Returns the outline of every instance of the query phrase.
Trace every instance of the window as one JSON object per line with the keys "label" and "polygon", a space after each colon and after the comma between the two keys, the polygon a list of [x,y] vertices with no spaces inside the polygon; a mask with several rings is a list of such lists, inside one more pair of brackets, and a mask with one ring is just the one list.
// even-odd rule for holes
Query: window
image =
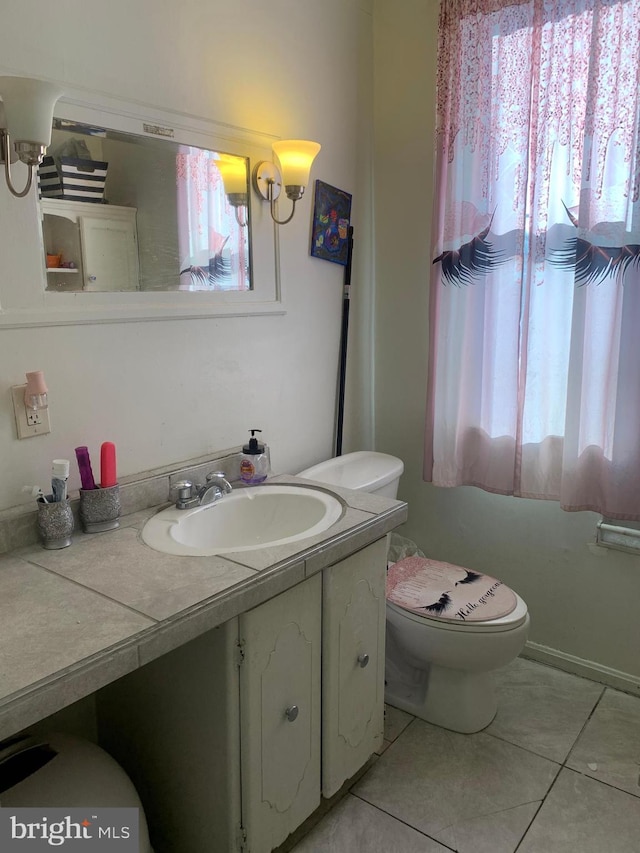
{"label": "window", "polygon": [[640,74],[640,0],[441,0],[434,259],[431,278],[429,379],[424,478],[442,486],[474,485],[502,494],[558,500],[566,510],[596,510],[614,519],[640,519],[640,161],[638,130]]}
{"label": "window", "polygon": [[[222,176],[217,164],[220,158],[219,153],[188,146],[180,146],[176,159],[178,219],[178,238],[180,258],[180,288],[190,290],[212,289],[219,290],[246,291],[250,289],[248,234],[247,222],[235,214],[237,210],[230,205],[224,186]],[[242,213],[246,218],[246,206]]]}

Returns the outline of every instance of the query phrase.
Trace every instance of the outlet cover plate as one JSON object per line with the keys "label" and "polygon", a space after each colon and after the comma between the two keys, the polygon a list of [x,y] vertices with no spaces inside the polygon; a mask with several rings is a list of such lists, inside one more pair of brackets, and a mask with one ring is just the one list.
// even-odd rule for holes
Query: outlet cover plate
{"label": "outlet cover plate", "polygon": [[34,418],[27,409],[24,402],[25,385],[13,386],[11,389],[18,440],[39,435],[47,434],[51,432],[49,412],[49,408],[38,410],[37,417],[40,423],[33,423]]}

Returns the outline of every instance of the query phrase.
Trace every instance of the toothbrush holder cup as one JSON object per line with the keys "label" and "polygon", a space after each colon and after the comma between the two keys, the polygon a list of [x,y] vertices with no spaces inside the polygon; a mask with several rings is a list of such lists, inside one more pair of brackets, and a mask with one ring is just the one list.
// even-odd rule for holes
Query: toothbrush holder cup
{"label": "toothbrush holder cup", "polygon": [[74,529],[74,519],[69,500],[53,501],[53,495],[49,495],[46,502],[40,498],[37,502],[37,525],[43,548],[48,549],[59,549],[67,547],[72,543],[71,535]]}
{"label": "toothbrush holder cup", "polygon": [[84,532],[89,533],[102,532],[119,528],[120,504],[119,485],[109,487],[89,490],[80,489],[80,517]]}

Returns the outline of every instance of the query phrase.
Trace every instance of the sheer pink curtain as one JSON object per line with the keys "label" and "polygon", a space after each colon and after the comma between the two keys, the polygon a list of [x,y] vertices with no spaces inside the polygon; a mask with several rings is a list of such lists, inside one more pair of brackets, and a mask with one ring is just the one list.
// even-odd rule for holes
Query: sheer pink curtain
{"label": "sheer pink curtain", "polygon": [[619,519],[640,519],[640,153],[638,132],[640,72],[640,0],[442,0],[440,23],[436,188],[430,304],[430,354],[424,478],[442,486],[475,485],[497,493],[558,500],[568,510],[592,509]]}
{"label": "sheer pink curtain", "polygon": [[248,272],[247,229],[240,226],[226,196],[221,175],[216,163],[217,154],[196,147],[180,146],[176,159],[176,172],[178,219],[178,244],[180,259],[181,289],[250,290]]}

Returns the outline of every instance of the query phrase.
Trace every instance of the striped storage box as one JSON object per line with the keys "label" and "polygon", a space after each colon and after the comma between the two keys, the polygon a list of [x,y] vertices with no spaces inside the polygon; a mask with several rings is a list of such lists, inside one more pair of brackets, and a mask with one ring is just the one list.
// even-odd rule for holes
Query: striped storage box
{"label": "striped storage box", "polygon": [[44,157],[37,170],[39,192],[41,197],[48,198],[62,198],[62,186],[56,165],[52,157]]}
{"label": "striped storage box", "polygon": [[74,201],[103,203],[105,185],[108,166],[108,162],[65,157],[61,157],[59,173],[52,157],[45,157],[38,170],[39,183],[41,196],[48,198],[61,198]]}

